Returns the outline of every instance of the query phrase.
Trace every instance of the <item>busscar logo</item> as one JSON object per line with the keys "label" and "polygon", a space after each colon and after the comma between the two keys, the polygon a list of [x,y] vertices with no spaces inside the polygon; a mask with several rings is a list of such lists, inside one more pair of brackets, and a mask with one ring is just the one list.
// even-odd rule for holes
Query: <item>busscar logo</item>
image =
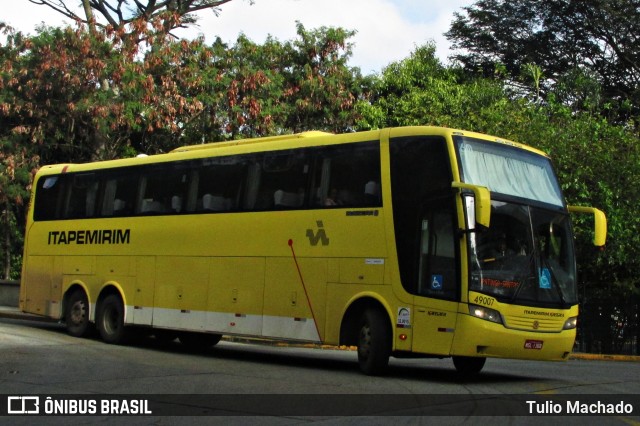
{"label": "busscar logo", "polygon": [[329,239],[326,234],[323,223],[320,219],[316,223],[318,230],[314,233],[313,229],[306,229],[306,235],[310,242],[311,246],[317,246],[320,241],[324,247],[325,246],[329,245]]}
{"label": "busscar logo", "polygon": [[39,414],[40,410],[40,402],[38,396],[8,396],[8,409],[7,414]]}

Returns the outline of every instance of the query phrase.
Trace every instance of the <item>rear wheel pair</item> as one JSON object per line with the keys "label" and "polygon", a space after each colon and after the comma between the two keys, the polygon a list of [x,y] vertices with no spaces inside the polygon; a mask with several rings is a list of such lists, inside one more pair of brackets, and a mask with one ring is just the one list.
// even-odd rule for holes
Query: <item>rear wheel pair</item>
{"label": "rear wheel pair", "polygon": [[[106,343],[120,343],[124,341],[127,333],[124,324],[124,306],[121,299],[118,295],[112,294],[106,297],[99,305],[96,315],[96,326],[101,337]],[[87,297],[84,291],[76,290],[68,298],[65,309],[65,320],[68,333],[73,336],[78,337],[86,337],[93,331],[93,327],[89,319],[89,305]]]}

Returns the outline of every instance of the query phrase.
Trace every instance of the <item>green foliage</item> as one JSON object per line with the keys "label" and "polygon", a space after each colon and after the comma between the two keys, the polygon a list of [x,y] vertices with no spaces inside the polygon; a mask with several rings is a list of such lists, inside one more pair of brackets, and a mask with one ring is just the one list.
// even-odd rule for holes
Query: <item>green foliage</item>
{"label": "green foliage", "polygon": [[217,72],[208,79],[220,88],[218,95],[205,102],[209,110],[208,116],[202,118],[201,125],[193,128],[202,137],[215,140],[230,139],[294,132],[312,129],[342,132],[350,129],[354,121],[353,105],[362,93],[362,78],[358,70],[348,66],[347,61],[351,54],[351,45],[346,41],[354,34],[341,29],[326,28],[308,31],[298,23],[296,39],[283,43],[269,37],[263,45],[257,45],[242,34],[233,46],[227,46],[219,40],[212,45],[212,63]]}
{"label": "green foliage", "polygon": [[543,96],[553,91],[558,84],[577,88],[578,92],[566,91],[556,92],[556,99],[576,109],[597,111],[620,124],[636,118],[639,112],[640,91],[637,84],[640,79],[640,9],[636,0],[603,0],[581,1],[549,0],[479,0],[464,9],[464,13],[456,13],[454,21],[446,35],[458,52],[454,57],[470,72],[491,76],[497,63],[503,68],[513,85],[517,85],[529,64],[536,64],[546,77],[533,89]]}
{"label": "green foliage", "polygon": [[358,122],[359,127],[363,129],[413,125],[431,125],[472,129],[478,129],[486,120],[485,116],[494,114],[494,110],[509,101],[500,83],[492,80],[475,78],[471,79],[457,69],[444,67],[435,56],[435,46],[427,45],[416,49],[409,58],[390,65],[384,69],[379,79],[373,87],[369,99],[361,101],[358,105],[358,109],[362,116]]}

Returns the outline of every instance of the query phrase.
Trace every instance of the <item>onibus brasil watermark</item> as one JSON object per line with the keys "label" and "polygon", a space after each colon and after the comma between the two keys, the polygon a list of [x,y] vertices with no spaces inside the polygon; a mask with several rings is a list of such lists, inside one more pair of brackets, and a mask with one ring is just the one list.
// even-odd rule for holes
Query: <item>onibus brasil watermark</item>
{"label": "onibus brasil watermark", "polygon": [[7,415],[40,415],[44,414],[49,415],[148,415],[153,414],[149,406],[149,401],[145,399],[101,398],[69,398],[30,396],[7,396]]}

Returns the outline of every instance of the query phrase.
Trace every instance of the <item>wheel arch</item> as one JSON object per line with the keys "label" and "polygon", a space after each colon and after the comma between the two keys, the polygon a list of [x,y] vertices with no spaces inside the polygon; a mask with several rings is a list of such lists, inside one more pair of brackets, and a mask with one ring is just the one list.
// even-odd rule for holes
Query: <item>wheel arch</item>
{"label": "wheel arch", "polygon": [[67,306],[71,297],[71,295],[77,291],[83,292],[88,301],[89,317],[91,319],[93,319],[95,315],[94,311],[95,306],[91,304],[91,300],[90,293],[86,284],[81,281],[76,280],[72,282],[64,293],[62,299],[62,305],[60,311],[60,320],[66,320]]}
{"label": "wheel arch", "polygon": [[[350,300],[344,313],[341,320],[339,343],[340,345],[353,346],[357,346],[359,327],[359,322],[362,316],[367,309],[375,309],[385,316],[388,320],[389,328],[393,334],[393,327],[391,309],[387,302],[376,293],[363,293],[355,296]],[[389,343],[394,344],[394,339]]]}
{"label": "wheel arch", "polygon": [[126,306],[127,306],[125,294],[121,286],[117,282],[113,281],[109,281],[103,285],[99,293],[94,311],[98,312],[100,306],[106,297],[112,294],[118,296],[121,300],[123,304],[124,308],[124,319],[126,324],[127,318],[127,311]]}

